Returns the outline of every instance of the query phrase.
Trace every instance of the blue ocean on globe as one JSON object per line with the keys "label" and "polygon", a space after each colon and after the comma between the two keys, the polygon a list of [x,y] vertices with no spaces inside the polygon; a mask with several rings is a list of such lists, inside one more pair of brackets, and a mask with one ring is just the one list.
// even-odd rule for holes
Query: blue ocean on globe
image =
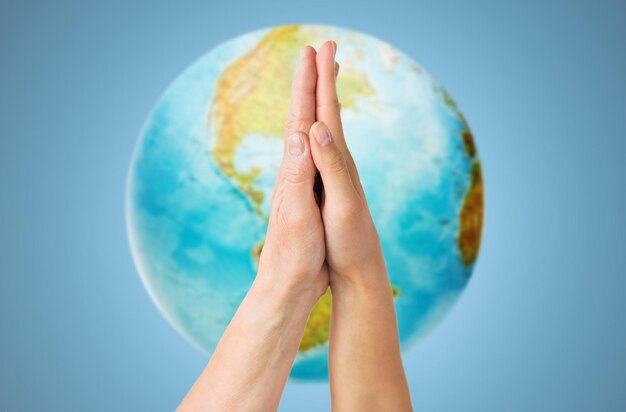
{"label": "blue ocean on globe", "polygon": [[[345,135],[360,175],[372,215],[379,233],[392,285],[402,350],[425,335],[453,305],[468,282],[478,255],[483,219],[483,178],[474,140],[466,120],[444,88],[408,56],[383,41],[357,31],[322,25],[287,25],[251,32],[218,45],[186,69],[165,91],[152,110],[142,130],[130,165],[127,187],[127,225],[132,253],[142,280],[153,301],[170,324],[198,348],[210,356],[253,281],[267,226],[269,202],[282,152],[283,133],[289,105],[290,85],[298,60],[300,48],[308,44],[317,48],[328,38],[338,42],[337,60],[341,66],[337,84]],[[296,380],[323,380],[327,378],[328,335],[332,297],[328,292],[313,309],[290,376]]]}

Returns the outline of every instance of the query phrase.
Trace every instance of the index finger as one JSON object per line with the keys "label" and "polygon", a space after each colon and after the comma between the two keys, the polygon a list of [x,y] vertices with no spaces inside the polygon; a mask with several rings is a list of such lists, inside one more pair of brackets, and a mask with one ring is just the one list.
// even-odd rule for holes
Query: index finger
{"label": "index finger", "polygon": [[335,57],[337,45],[334,41],[327,41],[320,48],[316,57],[317,76],[316,93],[316,120],[324,122],[330,130],[332,135],[342,152],[347,163],[350,174],[354,185],[358,192],[363,196],[363,191],[355,164],[350,153],[344,136],[342,123],[340,113],[340,103],[338,99],[336,87],[336,74]]}
{"label": "index finger", "polygon": [[310,128],[315,121],[315,97],[317,77],[317,72],[315,60],[316,56],[316,52],[314,48],[310,46],[306,46],[301,49],[300,61],[292,82],[291,93],[291,105],[286,125],[285,138],[299,131],[308,134]]}
{"label": "index finger", "polygon": [[[317,74],[315,60],[316,52],[314,48],[310,46],[305,46],[300,51],[300,60],[292,81],[291,88],[291,99],[290,108],[285,127],[284,142],[284,150],[283,157],[287,153],[290,136],[299,133],[305,133],[308,137],[309,129],[315,121],[315,90],[317,79]],[[273,203],[280,186],[276,183],[271,199],[271,203]],[[281,164],[280,172],[284,172]]]}

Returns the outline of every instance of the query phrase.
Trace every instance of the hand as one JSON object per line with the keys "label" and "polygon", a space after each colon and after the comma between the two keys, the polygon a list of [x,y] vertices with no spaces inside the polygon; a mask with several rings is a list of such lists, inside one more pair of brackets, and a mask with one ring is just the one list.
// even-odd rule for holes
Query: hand
{"label": "hand", "polygon": [[326,253],[332,297],[332,305],[329,350],[329,365],[332,411],[377,411],[381,410],[412,411],[410,395],[401,359],[398,330],[391,286],[388,278],[379,238],[371,216],[358,174],[344,137],[335,83],[338,67],[335,61],[336,43],[326,41],[317,53],[316,64],[318,75],[316,90],[316,122],[310,129],[310,144],[314,162],[320,173],[324,188],[321,204],[322,220],[324,224]]}
{"label": "hand", "polygon": [[308,132],[315,119],[315,87],[317,75],[315,63],[315,50],[310,46],[302,50],[300,63],[293,82],[291,112],[286,126],[284,154],[273,193],[266,241],[261,253],[257,277],[222,337],[209,363],[181,404],[178,410],[245,411],[276,410],[290,370],[293,364],[311,308],[328,286],[328,273],[325,263],[325,251],[324,232],[319,208],[313,191],[316,171],[311,155]]}
{"label": "hand", "polygon": [[256,286],[262,283],[267,288],[286,287],[290,295],[299,299],[304,297],[304,301],[312,306],[328,287],[328,271],[325,265],[325,251],[324,228],[313,188],[317,171],[313,162],[309,141],[308,132],[315,120],[316,52],[312,47],[308,46],[301,50],[301,59],[292,84],[292,96],[291,107],[286,126],[283,158],[275,185],[270,208],[270,215],[266,240],[260,258]]}
{"label": "hand", "polygon": [[[411,410],[409,393],[401,361],[394,309],[380,244],[353,161],[344,141],[335,86],[338,65],[334,62],[335,42],[326,42],[317,54],[309,45],[302,50],[300,63],[293,82],[291,109],[286,129],[284,155],[271,201],[270,216],[265,244],[261,253],[257,278],[228,326],[207,366],[181,404],[178,410],[276,410],[298,347],[310,309],[331,283],[333,294],[329,363],[333,410]],[[324,185],[323,199],[317,199],[314,190],[317,167]],[[366,286],[341,288],[342,284]],[[379,281],[370,284],[367,279]]]}
{"label": "hand", "polygon": [[346,283],[367,282],[370,277],[386,277],[385,263],[378,235],[371,216],[355,164],[349,151],[344,137],[340,114],[340,107],[336,90],[336,78],[339,65],[335,62],[336,42],[325,42],[315,57],[318,74],[316,89],[316,117],[318,121],[310,128],[310,143],[314,162],[320,173],[324,188],[321,209],[325,232],[326,250],[326,258],[330,271],[330,283],[333,290]]}

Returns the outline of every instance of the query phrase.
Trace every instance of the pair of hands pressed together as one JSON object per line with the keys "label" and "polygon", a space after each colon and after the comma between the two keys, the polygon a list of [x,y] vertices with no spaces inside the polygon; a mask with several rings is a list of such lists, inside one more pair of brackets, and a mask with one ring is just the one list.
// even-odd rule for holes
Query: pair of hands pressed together
{"label": "pair of hands pressed together", "polygon": [[[179,407],[179,411],[276,411],[299,345],[309,313],[318,299],[330,285],[333,302],[329,348],[329,374],[332,408],[339,411],[411,411],[410,397],[401,359],[393,297],[377,232],[371,217],[358,173],[344,138],[336,89],[336,79],[339,67],[335,60],[336,42],[326,41],[317,52],[310,46],[303,47],[292,86],[291,107],[286,127],[283,157],[271,201],[269,224],[256,279],[220,341],[209,363]],[[314,189],[318,170],[324,187],[320,198]]]}

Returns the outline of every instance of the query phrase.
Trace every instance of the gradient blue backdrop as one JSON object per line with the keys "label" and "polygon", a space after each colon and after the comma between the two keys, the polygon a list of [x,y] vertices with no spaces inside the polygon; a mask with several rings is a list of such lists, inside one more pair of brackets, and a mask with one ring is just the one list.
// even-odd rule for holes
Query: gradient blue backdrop
{"label": "gradient blue backdrop", "polygon": [[[356,2],[183,2],[167,5],[150,2],[43,2],[1,1],[0,7],[0,411],[70,411],[173,410],[208,360],[167,325],[144,290],[132,262],[125,231],[124,198],[127,168],[140,126],[163,89],[195,59],[223,40],[266,26],[300,22],[333,24],[364,31],[387,41],[411,55],[447,87],[467,117],[477,139],[486,179],[486,224],[481,255],[468,289],[441,325],[404,357],[416,411],[626,410],[626,5],[619,1],[553,2],[384,1],[372,7]],[[286,411],[313,411],[329,409],[327,386],[289,384],[280,409]]]}

